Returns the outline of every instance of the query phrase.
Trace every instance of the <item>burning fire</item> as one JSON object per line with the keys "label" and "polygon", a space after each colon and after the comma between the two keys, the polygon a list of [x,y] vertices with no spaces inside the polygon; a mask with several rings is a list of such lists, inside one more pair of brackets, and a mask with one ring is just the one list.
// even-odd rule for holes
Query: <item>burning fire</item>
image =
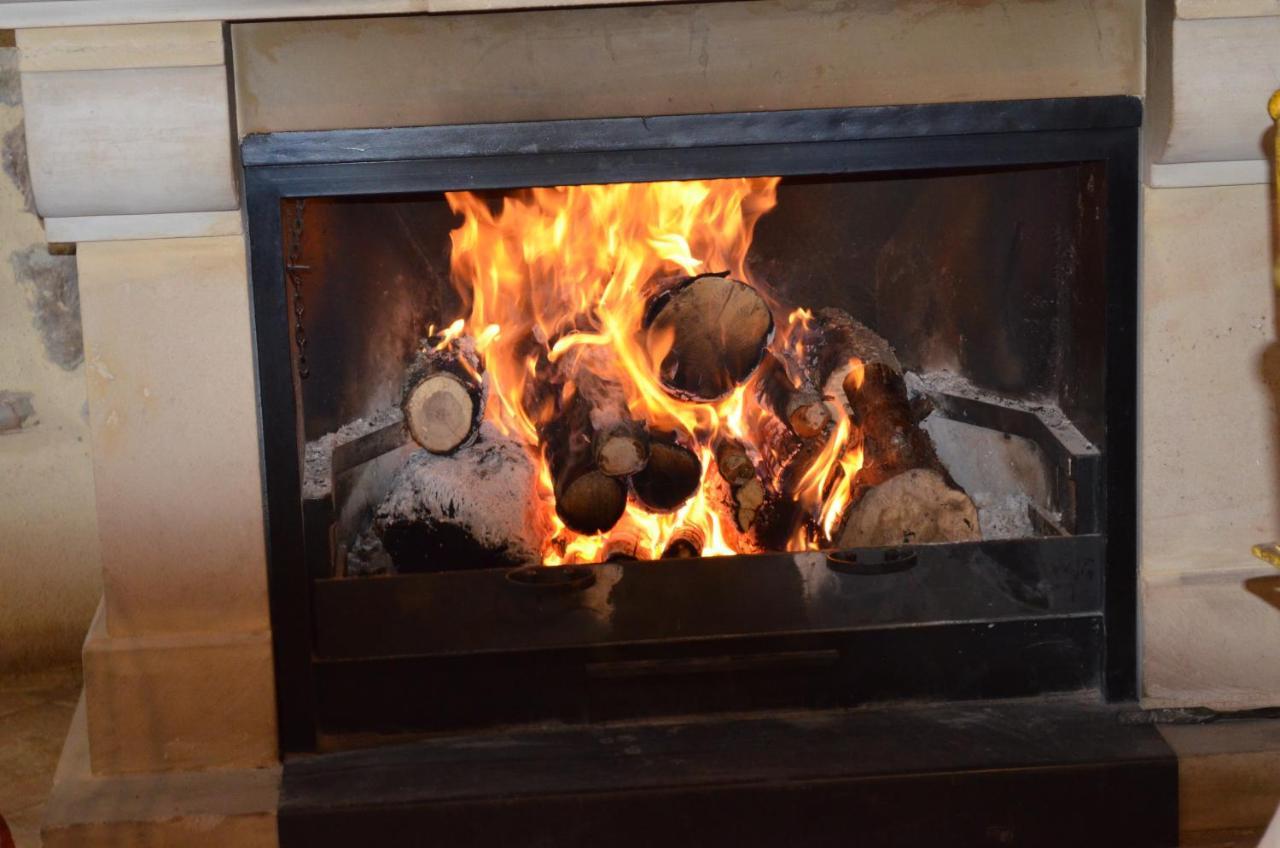
{"label": "burning fire", "polygon": [[[782,312],[763,280],[754,279],[745,262],[758,220],[776,205],[777,177],[538,188],[504,195],[499,209],[484,194],[449,192],[446,200],[463,221],[452,233],[451,271],[468,313],[435,337],[442,348],[464,334],[473,337],[490,387],[485,417],[503,433],[523,440],[538,457],[541,498],[554,530],[542,553],[545,565],[603,560],[608,533],[591,536],[574,533],[556,516],[551,469],[538,439],[546,404],[528,395],[540,369],[573,355],[623,387],[630,416],[655,429],[680,432],[702,460],[702,482],[695,495],[672,513],[651,513],[631,499],[618,526],[636,537],[638,558],[658,558],[680,528],[695,528],[703,535],[702,556],[734,554],[733,534],[716,506],[714,445],[720,437],[734,437],[755,451],[753,435],[771,413],[762,407],[753,379],[716,402],[698,402],[676,398],[661,384],[659,367],[673,340],[641,332],[647,302],[659,280],[725,271],[763,295],[776,317]],[[840,403],[828,401],[834,417],[823,447],[790,492],[806,517],[788,544],[790,550],[814,549],[834,536],[862,462],[860,435]],[[777,328],[769,348],[796,358],[803,356],[802,332],[811,315],[796,309]]]}

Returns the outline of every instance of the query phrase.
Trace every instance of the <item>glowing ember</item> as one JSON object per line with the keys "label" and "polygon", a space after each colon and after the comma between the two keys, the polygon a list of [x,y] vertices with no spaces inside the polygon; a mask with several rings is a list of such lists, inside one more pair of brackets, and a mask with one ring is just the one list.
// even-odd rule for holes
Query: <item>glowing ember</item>
{"label": "glowing ember", "polygon": [[[501,432],[521,438],[539,458],[539,495],[554,529],[542,553],[545,564],[600,561],[609,550],[633,550],[637,559],[658,558],[679,528],[696,528],[703,538],[703,556],[734,554],[739,540],[722,508],[713,445],[728,436],[757,451],[758,435],[775,413],[762,407],[754,378],[713,403],[677,399],[660,380],[660,367],[675,342],[671,334],[642,332],[647,305],[661,282],[692,275],[726,272],[764,297],[775,317],[775,332],[768,346],[783,361],[787,378],[800,385],[793,364],[804,359],[804,337],[812,315],[800,308],[778,322],[784,311],[745,264],[755,225],[775,204],[777,177],[542,188],[507,194],[497,210],[483,194],[452,192],[446,198],[463,223],[452,232],[452,277],[468,314],[434,336],[442,349],[464,334],[474,339],[490,389],[485,415]],[[671,513],[650,513],[632,497],[613,530],[592,536],[575,533],[555,514],[555,485],[542,440],[550,414],[580,386],[581,380],[566,380],[548,398],[538,376],[566,362],[620,387],[629,416],[656,431],[672,431],[701,458],[702,480],[695,494]],[[770,490],[797,503],[803,518],[787,545],[791,550],[816,547],[834,536],[862,464],[861,438],[839,401],[828,399],[833,421],[820,451],[784,494],[778,469],[765,460],[757,463]]]}

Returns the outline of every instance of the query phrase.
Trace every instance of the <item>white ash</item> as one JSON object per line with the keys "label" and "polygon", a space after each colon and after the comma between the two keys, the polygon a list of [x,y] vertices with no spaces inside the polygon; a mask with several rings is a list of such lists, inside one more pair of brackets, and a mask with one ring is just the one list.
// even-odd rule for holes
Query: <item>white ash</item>
{"label": "white ash", "polygon": [[337,430],[307,443],[305,447],[302,492],[303,498],[308,500],[321,498],[331,493],[332,483],[332,454],[336,448],[376,431],[403,418],[402,412],[396,407],[386,407],[368,416],[352,420]]}
{"label": "white ash", "polygon": [[[552,528],[537,496],[535,462],[524,444],[502,435],[490,422],[483,423],[476,443],[450,456],[439,456],[423,450],[414,452],[396,476],[389,495],[376,510],[373,523],[400,571],[456,567],[485,567],[537,563]],[[435,560],[456,558],[457,562]]]}

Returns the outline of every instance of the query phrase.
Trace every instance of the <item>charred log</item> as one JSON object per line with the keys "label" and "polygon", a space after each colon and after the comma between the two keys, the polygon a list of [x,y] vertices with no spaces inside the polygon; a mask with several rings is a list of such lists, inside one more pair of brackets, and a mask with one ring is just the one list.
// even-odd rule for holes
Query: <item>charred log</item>
{"label": "charred log", "polygon": [[644,469],[631,478],[632,488],[638,501],[648,510],[654,512],[668,512],[676,509],[696,493],[701,483],[702,469],[698,455],[691,449],[683,444],[677,434],[670,432],[653,432],[651,436],[649,460]]}
{"label": "charred log", "polygon": [[662,559],[678,559],[699,557],[705,544],[705,536],[702,530],[692,525],[682,525],[673,534],[662,554]]}
{"label": "charred log", "polygon": [[773,317],[764,299],[750,286],[722,275],[705,275],[690,279],[667,289],[652,300],[646,311],[645,325],[650,350],[660,353],[659,378],[673,396],[696,401],[713,401],[723,397],[750,377],[760,363],[773,332]]}
{"label": "charred log", "polygon": [[917,467],[904,472],[870,489],[849,512],[838,542],[840,548],[974,541],[981,539],[976,507],[967,495],[950,484],[937,471]]}
{"label": "charred log", "polygon": [[597,466],[604,474],[614,477],[627,477],[640,471],[649,459],[649,438],[647,426],[630,416],[624,391],[620,384],[602,377],[595,370],[588,370],[583,364],[577,371],[574,380],[578,393],[589,404],[593,450]]}
{"label": "charred log", "polygon": [[412,572],[514,566],[539,562],[550,527],[539,507],[534,460],[522,445],[501,435],[490,425],[484,425],[477,441],[447,457],[424,451],[415,452],[398,473],[387,496],[374,512],[373,527],[399,572]]}
{"label": "charred log", "polygon": [[788,373],[785,362],[777,355],[771,352],[766,354],[762,362],[758,385],[761,398],[766,406],[798,436],[804,438],[812,438],[823,432],[831,421],[830,413],[819,392],[807,378],[802,378],[797,385]]}
{"label": "charred log", "polygon": [[605,473],[597,464],[591,420],[591,406],[576,390],[563,404],[559,412],[539,431],[552,479],[556,512],[567,527],[579,533],[591,535],[610,529],[625,511],[627,493],[624,481]]}
{"label": "charred log", "polygon": [[479,430],[484,414],[486,386],[481,374],[482,364],[470,339],[460,338],[441,350],[429,349],[421,351],[407,370],[401,406],[406,426],[414,441],[431,453],[447,455],[472,442]]}

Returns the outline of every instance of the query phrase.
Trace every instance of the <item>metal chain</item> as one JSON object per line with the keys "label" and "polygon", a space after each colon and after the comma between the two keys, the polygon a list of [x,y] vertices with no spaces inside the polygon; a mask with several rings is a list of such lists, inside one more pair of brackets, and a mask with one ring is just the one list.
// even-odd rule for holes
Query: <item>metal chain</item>
{"label": "metal chain", "polygon": [[294,216],[289,231],[289,248],[285,266],[286,276],[291,286],[294,318],[294,336],[297,353],[297,371],[300,378],[305,380],[309,375],[309,367],[306,355],[307,338],[303,322],[305,310],[302,288],[302,272],[310,270],[309,266],[300,263],[305,207],[306,203],[305,199],[296,199],[293,205]]}

